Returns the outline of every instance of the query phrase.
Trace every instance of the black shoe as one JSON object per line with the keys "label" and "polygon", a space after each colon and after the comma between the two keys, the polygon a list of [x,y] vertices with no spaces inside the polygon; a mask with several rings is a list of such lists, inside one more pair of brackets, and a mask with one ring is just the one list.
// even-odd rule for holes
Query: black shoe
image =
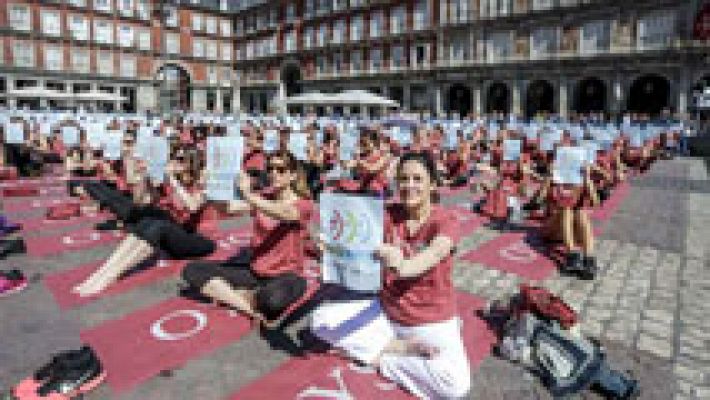
{"label": "black shoe", "polygon": [[585,256],[583,259],[583,268],[580,272],[580,278],[584,280],[593,280],[598,272],[598,267],[597,267],[595,258],[591,256]]}
{"label": "black shoe", "polygon": [[22,254],[26,253],[26,248],[23,239],[19,238],[20,239],[13,239],[0,242],[0,258],[3,258],[11,254]]}
{"label": "black shoe", "polygon": [[91,349],[87,345],[78,350],[71,350],[60,353],[54,356],[51,361],[39,369],[34,374],[34,379],[37,381],[43,381],[57,374],[57,372],[66,369],[77,368],[89,362],[93,356]]}
{"label": "black shoe", "polygon": [[102,231],[110,231],[119,229],[119,225],[118,220],[114,219],[110,219],[112,220],[107,220],[96,224],[95,226],[95,230]]}
{"label": "black shoe", "polygon": [[89,349],[90,358],[83,363],[72,367],[59,368],[55,370],[55,374],[37,389],[37,394],[42,397],[46,396],[52,392],[56,392],[60,394],[66,394],[74,392],[83,386],[102,375],[103,371],[102,365],[93,352]]}
{"label": "black shoe", "polygon": [[565,272],[570,273],[580,273],[584,267],[583,263],[582,254],[578,251],[572,251],[568,253],[564,269]]}

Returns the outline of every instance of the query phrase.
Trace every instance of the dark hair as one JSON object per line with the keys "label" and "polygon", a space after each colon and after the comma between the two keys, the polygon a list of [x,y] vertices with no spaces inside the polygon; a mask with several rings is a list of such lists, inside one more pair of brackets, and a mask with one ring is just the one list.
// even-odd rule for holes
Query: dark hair
{"label": "dark hair", "polygon": [[439,179],[435,163],[431,155],[427,152],[408,152],[401,156],[399,162],[397,166],[397,174],[399,175],[403,166],[406,162],[413,161],[420,163],[426,170],[429,175],[431,180],[435,185],[439,186]]}

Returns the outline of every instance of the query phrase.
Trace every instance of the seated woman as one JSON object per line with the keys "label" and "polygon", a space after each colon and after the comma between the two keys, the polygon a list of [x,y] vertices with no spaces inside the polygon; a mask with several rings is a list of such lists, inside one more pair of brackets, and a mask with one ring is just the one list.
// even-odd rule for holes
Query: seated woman
{"label": "seated woman", "polygon": [[463,398],[470,389],[470,368],[463,342],[452,281],[453,255],[457,237],[454,217],[431,201],[436,187],[436,173],[433,159],[425,153],[406,153],[400,160],[397,170],[398,191],[400,202],[387,206],[384,223],[385,243],[377,251],[383,266],[382,278],[383,286],[377,298],[353,299],[351,295],[346,301],[328,301],[313,311],[311,329],[316,336],[360,362],[377,368],[382,376],[396,383],[420,399]]}
{"label": "seated woman", "polygon": [[202,171],[196,153],[184,162],[171,161],[166,169],[167,183],[162,185],[165,195],[163,203],[171,218],[157,218],[146,216],[130,228],[130,232],[114,252],[101,267],[82,283],[72,290],[81,296],[89,296],[97,294],[114,282],[123,274],[155,255],[157,251],[162,251],[174,259],[182,259],[207,256],[215,250],[215,242],[209,238],[215,231],[215,209],[205,201],[204,192],[199,179]]}
{"label": "seated woman", "polygon": [[302,275],[305,263],[304,240],[307,235],[307,226],[313,212],[313,205],[303,171],[297,167],[297,162],[289,153],[283,151],[272,154],[268,159],[269,189],[262,194],[253,192],[248,174],[240,174],[239,186],[244,201],[232,202],[228,208],[231,213],[250,209],[254,223],[254,233],[251,245],[251,261],[209,262],[194,262],[187,265],[183,272],[183,280],[204,295],[239,311],[263,323],[275,320],[294,302],[302,296],[306,288],[306,282]]}
{"label": "seated woman", "polygon": [[390,158],[389,154],[383,151],[380,144],[380,140],[377,131],[370,130],[362,133],[360,137],[360,153],[355,162],[355,169],[360,185],[360,192],[381,196],[384,196],[388,181],[386,175],[386,171],[390,164]]}

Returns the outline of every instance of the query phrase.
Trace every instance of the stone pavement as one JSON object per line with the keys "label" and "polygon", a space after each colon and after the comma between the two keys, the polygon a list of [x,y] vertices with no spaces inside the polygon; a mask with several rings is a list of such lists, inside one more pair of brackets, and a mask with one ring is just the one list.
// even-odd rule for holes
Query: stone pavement
{"label": "stone pavement", "polygon": [[[642,399],[710,399],[710,271],[708,265],[710,242],[710,183],[705,163],[699,159],[684,158],[657,163],[647,175],[633,179],[631,193],[606,225],[598,243],[597,254],[601,271],[598,279],[587,282],[555,274],[541,283],[568,301],[581,315],[583,332],[602,341],[614,366],[632,372],[642,383]],[[175,295],[178,285],[177,276],[66,312],[60,312],[49,293],[40,282],[45,273],[107,257],[111,250],[111,245],[94,249],[35,260],[20,256],[0,261],[0,268],[21,267],[35,283],[22,294],[0,300],[0,393],[31,372],[53,352],[79,345],[79,330],[113,319]],[[204,357],[190,361],[181,368],[163,372],[120,399],[221,399],[273,369],[289,357],[290,345],[302,322],[291,327],[282,335],[263,336],[255,332]],[[547,399],[549,395],[530,374],[503,360],[489,356],[474,374],[470,399]],[[522,280],[516,276],[458,260],[455,265],[454,280],[458,288],[491,300],[503,297],[513,292]],[[460,246],[462,251],[473,249],[502,233],[485,226],[464,239]],[[109,389],[103,387],[85,398],[90,399],[112,398]],[[52,232],[37,232],[30,234],[45,235]],[[597,398],[588,393],[581,398]],[[453,203],[464,199],[449,198]],[[116,335],[131,335],[127,331]]]}

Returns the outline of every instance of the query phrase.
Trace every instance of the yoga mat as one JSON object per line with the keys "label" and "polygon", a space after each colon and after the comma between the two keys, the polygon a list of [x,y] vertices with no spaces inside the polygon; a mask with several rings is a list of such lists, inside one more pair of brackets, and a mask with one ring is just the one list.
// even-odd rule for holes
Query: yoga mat
{"label": "yoga mat", "polygon": [[608,220],[616,211],[631,192],[631,188],[629,182],[623,182],[614,190],[609,198],[600,206],[591,211],[591,218],[599,220]]}
{"label": "yoga mat", "polygon": [[[373,368],[359,366],[347,360],[331,354],[311,354],[304,358],[295,358],[286,362],[267,375],[256,380],[235,393],[229,399],[234,400],[281,399],[309,398],[318,399],[328,398],[347,399],[385,399],[389,400],[412,399],[413,397],[402,389],[379,376]],[[490,353],[496,338],[485,322],[475,314],[484,307],[485,301],[477,297],[458,292],[458,309],[463,322],[462,333],[472,371],[476,370],[480,364]]]}
{"label": "yoga mat", "polygon": [[486,217],[471,211],[463,206],[454,205],[447,208],[457,220],[452,222],[458,224],[458,229],[459,239],[470,235],[490,220]]}
{"label": "yoga mat", "polygon": [[65,233],[56,236],[37,236],[24,238],[25,243],[28,255],[34,257],[43,257],[68,251],[74,251],[88,248],[117,241],[125,235],[121,232],[114,232],[96,231],[91,228],[87,228],[79,230]]}
{"label": "yoga mat", "polygon": [[533,246],[526,242],[526,233],[506,233],[483,244],[479,247],[462,255],[460,259],[481,264],[488,268],[495,269],[505,272],[515,274],[530,280],[543,280],[552,274],[556,268],[554,261],[547,257],[542,247]]}
{"label": "yoga mat", "polygon": [[132,313],[122,318],[104,323],[98,326],[81,332],[82,341],[92,346],[101,360],[108,375],[107,383],[116,394],[128,391],[144,381],[157,375],[161,372],[179,367],[190,360],[195,359],[220,348],[239,339],[251,330],[252,324],[247,318],[229,310],[209,304],[204,304],[181,298],[174,298]]}
{"label": "yoga mat", "polygon": [[[143,265],[127,273],[119,280],[97,295],[82,298],[71,290],[86,279],[103,264],[104,260],[87,264],[70,269],[50,274],[44,278],[44,283],[54,297],[61,309],[69,309],[90,303],[100,298],[127,292],[134,288],[147,285],[179,274],[190,260],[178,260],[160,259]],[[225,238],[232,237],[241,239],[241,246],[247,246],[249,239],[248,232],[243,229],[224,232],[219,233]],[[231,253],[231,249],[228,250],[222,247],[217,247],[216,252],[206,258],[220,259],[227,258]],[[237,244],[236,239],[231,243]]]}
{"label": "yoga mat", "polygon": [[74,203],[79,203],[79,199],[67,195],[49,198],[18,199],[11,201],[3,200],[3,211],[7,213],[20,212],[44,209],[61,204]]}
{"label": "yoga mat", "polygon": [[16,221],[21,224],[24,231],[28,231],[63,228],[76,225],[90,223],[95,224],[112,218],[112,215],[108,213],[96,214],[84,215],[63,220],[50,220],[43,217],[39,218],[17,219]]}

